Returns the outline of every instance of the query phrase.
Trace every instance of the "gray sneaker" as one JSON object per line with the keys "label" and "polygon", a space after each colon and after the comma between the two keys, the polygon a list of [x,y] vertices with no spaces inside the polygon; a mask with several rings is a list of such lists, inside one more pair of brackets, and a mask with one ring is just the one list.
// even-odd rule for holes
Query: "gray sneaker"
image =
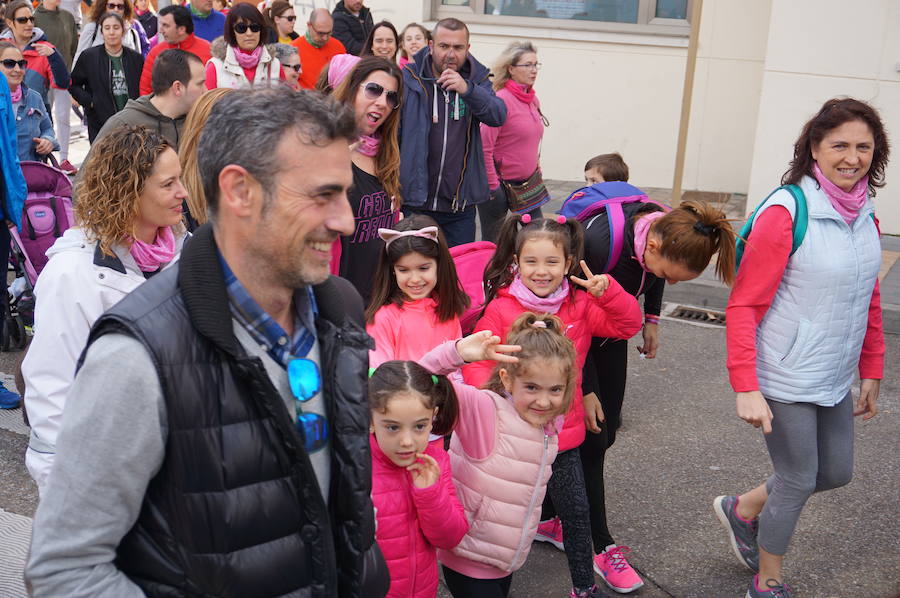
{"label": "gray sneaker", "polygon": [[757,572],[759,568],[759,551],[757,542],[758,526],[758,518],[748,522],[737,515],[736,508],[738,501],[738,496],[719,496],[714,501],[713,506],[717,517],[728,532],[730,543],[735,554],[742,563],[750,569]]}
{"label": "gray sneaker", "polygon": [[750,586],[744,598],[793,598],[794,594],[786,583],[779,583],[772,579],[766,580],[766,590],[759,590],[757,587],[757,576],[754,576]]}

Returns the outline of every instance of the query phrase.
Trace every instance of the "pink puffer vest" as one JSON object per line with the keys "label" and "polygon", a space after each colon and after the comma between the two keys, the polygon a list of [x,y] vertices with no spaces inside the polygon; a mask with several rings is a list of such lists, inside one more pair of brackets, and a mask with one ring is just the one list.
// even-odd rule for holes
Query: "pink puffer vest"
{"label": "pink puffer vest", "polygon": [[483,460],[473,460],[466,455],[457,437],[451,438],[450,453],[454,483],[470,524],[469,532],[445,560],[443,551],[439,551],[439,559],[453,569],[458,557],[489,565],[508,572],[515,571],[524,564],[539,523],[541,508],[553,462],[557,453],[557,437],[545,434],[544,430],[531,425],[520,418],[510,401],[494,393],[489,393],[497,409],[496,436],[493,452]]}

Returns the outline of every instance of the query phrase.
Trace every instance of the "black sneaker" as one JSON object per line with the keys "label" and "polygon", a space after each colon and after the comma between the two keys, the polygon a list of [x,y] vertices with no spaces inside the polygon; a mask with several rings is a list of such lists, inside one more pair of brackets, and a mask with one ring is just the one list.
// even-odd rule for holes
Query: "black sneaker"
{"label": "black sneaker", "polygon": [[766,580],[766,589],[760,590],[757,586],[758,575],[755,575],[744,598],[793,598],[794,595],[786,583],[779,583],[772,579]]}

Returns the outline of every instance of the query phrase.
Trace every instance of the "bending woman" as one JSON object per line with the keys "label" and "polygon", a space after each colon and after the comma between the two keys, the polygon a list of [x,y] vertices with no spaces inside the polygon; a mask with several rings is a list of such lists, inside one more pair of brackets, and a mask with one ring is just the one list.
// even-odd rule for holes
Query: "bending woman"
{"label": "bending woman", "polygon": [[[793,595],[782,577],[782,562],[805,501],[814,493],[846,485],[853,474],[853,416],[874,417],[883,372],[884,346],[878,277],[881,260],[880,240],[871,199],[882,185],[890,148],[879,114],[867,103],[848,98],[829,100],[804,127],[794,147],[794,156],[781,184],[800,186],[808,211],[808,228],[801,244],[792,252],[792,225],[799,203],[783,188],[770,195],[755,215],[727,310],[728,368],[740,418],[763,431],[775,473],[761,485],[739,496],[721,496],[714,500],[715,512],[727,530],[734,551],[743,565],[757,572],[746,595],[751,598],[789,598]],[[858,369],[861,394],[854,409],[850,390]]]}
{"label": "bending woman", "polygon": [[76,227],[66,231],[47,252],[49,260],[36,284],[35,335],[21,367],[26,386],[25,400],[31,431],[25,462],[40,491],[45,488],[52,466],[67,393],[74,379],[77,361],[86,343],[91,326],[98,317],[146,280],[172,263],[180,251],[184,236],[182,224],[182,201],[187,197],[180,179],[181,170],[177,155],[166,139],[143,127],[122,126],[100,139],[92,149],[76,186],[78,201],[75,205]]}

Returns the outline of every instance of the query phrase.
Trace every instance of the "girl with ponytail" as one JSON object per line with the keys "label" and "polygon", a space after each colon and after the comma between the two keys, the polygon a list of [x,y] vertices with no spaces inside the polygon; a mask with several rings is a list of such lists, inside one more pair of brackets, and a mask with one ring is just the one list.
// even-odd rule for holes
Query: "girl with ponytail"
{"label": "girl with ponytail", "polygon": [[[641,328],[641,315],[637,300],[608,274],[595,274],[582,259],[583,229],[577,220],[564,217],[533,219],[526,215],[510,214],[503,220],[497,242],[497,249],[485,272],[486,307],[474,331],[488,330],[505,339],[515,320],[524,312],[548,313],[557,316],[563,323],[565,336],[573,342],[576,352],[577,381],[571,406],[568,410],[559,437],[559,451],[548,486],[548,495],[560,516],[561,524],[567,539],[565,545],[575,596],[590,595],[593,584],[592,556],[586,491],[578,449],[586,434],[581,392],[581,371],[593,336],[628,339]],[[483,362],[466,366],[463,374],[466,382],[477,386],[488,382],[494,363]]]}
{"label": "girl with ponytail", "polygon": [[[642,358],[654,358],[659,347],[658,328],[664,285],[694,279],[706,269],[713,255],[719,254],[715,274],[727,284],[733,283],[735,266],[735,234],[724,213],[719,209],[703,202],[686,201],[670,211],[664,211],[658,204],[638,202],[622,204],[625,218],[624,237],[621,255],[616,263],[609,265],[608,273],[621,283],[626,292],[636,297],[644,294],[644,312],[643,343],[638,349]],[[582,465],[588,491],[591,531],[595,553],[594,567],[612,589],[618,592],[629,592],[641,587],[642,581],[623,555],[629,548],[617,546],[607,526],[603,474],[606,450],[615,442],[625,390],[627,363],[627,340],[620,338],[594,338],[584,369],[584,402],[585,424],[589,432],[580,448]],[[585,260],[593,272],[602,271],[609,260],[611,231],[607,217],[595,217],[586,221],[585,240]],[[557,526],[548,523],[549,536],[538,536],[541,540],[553,541],[552,532]]]}

